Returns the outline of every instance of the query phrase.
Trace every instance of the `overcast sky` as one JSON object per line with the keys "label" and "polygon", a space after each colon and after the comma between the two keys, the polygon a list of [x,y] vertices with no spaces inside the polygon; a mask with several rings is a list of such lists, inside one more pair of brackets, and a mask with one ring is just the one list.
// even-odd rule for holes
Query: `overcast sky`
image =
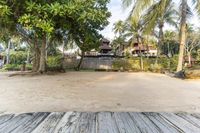
{"label": "overcast sky", "polygon": [[[125,20],[127,17],[130,11],[130,9],[126,10],[125,11],[122,7],[122,3],[121,0],[111,0],[111,1],[108,6],[110,11],[112,14],[112,15],[109,19],[110,24],[106,27],[104,31],[102,31],[102,35],[105,37],[109,39],[113,39],[114,38],[114,34],[112,30],[113,28],[113,24],[119,20]],[[196,26],[200,26],[199,22],[200,22],[196,16],[195,14],[194,17],[190,18],[191,20],[192,21],[188,21]],[[170,27],[166,26],[164,27],[168,29]],[[178,4],[176,0],[173,1],[177,4]]]}

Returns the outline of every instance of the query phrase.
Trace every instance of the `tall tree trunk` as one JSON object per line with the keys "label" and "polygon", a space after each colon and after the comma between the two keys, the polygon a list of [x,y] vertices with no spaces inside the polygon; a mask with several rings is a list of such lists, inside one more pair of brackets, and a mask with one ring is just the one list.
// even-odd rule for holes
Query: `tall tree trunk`
{"label": "tall tree trunk", "polygon": [[11,43],[11,39],[9,39],[8,44],[7,52],[6,57],[6,64],[9,64],[10,62],[10,53]]}
{"label": "tall tree trunk", "polygon": [[192,66],[191,59],[191,52],[189,50],[188,55],[188,64],[189,62],[188,66],[191,67]]}
{"label": "tall tree trunk", "polygon": [[76,68],[77,71],[79,71],[81,67],[85,54],[85,51],[81,51],[81,58]]}
{"label": "tall tree trunk", "polygon": [[37,72],[39,70],[40,58],[40,51],[38,47],[38,43],[36,39],[34,41],[34,53],[33,62],[33,66],[32,70],[33,72]]}
{"label": "tall tree trunk", "polygon": [[46,45],[47,47],[46,42],[46,36],[44,36],[42,44],[40,51],[40,59],[39,72],[42,73],[46,72]]}
{"label": "tall tree trunk", "polygon": [[27,54],[27,59],[26,64],[30,64],[30,49],[28,47]]}
{"label": "tall tree trunk", "polygon": [[158,63],[158,59],[160,56],[161,52],[161,48],[163,44],[164,38],[163,28],[164,26],[164,22],[160,21],[159,24],[159,32],[158,45],[157,52],[156,61],[156,65]]}
{"label": "tall tree trunk", "polygon": [[171,60],[170,62],[171,55],[169,42],[167,42],[168,46],[168,57],[167,55],[168,59],[168,68],[170,72],[171,64]]}
{"label": "tall tree trunk", "polygon": [[140,68],[143,72],[144,69],[144,66],[143,57],[140,46],[141,44],[140,45],[141,40],[140,42],[140,38],[141,37],[137,36],[137,41],[139,48],[139,50],[140,54],[139,52],[140,56],[139,54],[140,58]]}
{"label": "tall tree trunk", "polygon": [[180,44],[179,49],[179,57],[178,61],[177,72],[181,71],[183,68],[183,63],[184,53],[186,41],[186,28],[187,24],[186,24],[187,8],[187,0],[182,0],[182,4],[181,15],[181,22],[180,29],[180,33],[179,44],[180,42],[179,46]]}

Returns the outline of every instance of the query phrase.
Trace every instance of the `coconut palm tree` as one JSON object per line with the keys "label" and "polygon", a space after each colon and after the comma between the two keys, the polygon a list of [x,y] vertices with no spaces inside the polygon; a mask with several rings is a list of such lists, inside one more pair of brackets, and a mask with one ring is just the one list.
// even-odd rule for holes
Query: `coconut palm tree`
{"label": "coconut palm tree", "polygon": [[169,58],[173,56],[172,53],[173,55],[172,51],[172,47],[171,44],[172,46],[172,41],[176,41],[176,36],[177,36],[176,32],[167,30],[166,32],[165,30],[164,37],[164,41],[166,44],[166,46],[163,46],[163,48],[166,52],[165,53]]}
{"label": "coconut palm tree", "polygon": [[[162,7],[164,7],[163,10],[160,6],[161,2],[161,1],[158,3],[156,3],[151,6],[148,10],[147,12],[144,16],[145,31],[148,32],[152,32],[152,28],[153,29],[157,26],[159,29],[159,33],[157,37],[158,37],[158,51],[157,58],[160,54],[161,47],[164,43],[164,34],[163,29],[165,24],[167,24],[173,26],[177,28],[177,24],[176,20],[177,20],[178,13],[175,9],[174,7],[174,3],[170,1],[166,1],[168,2],[163,4],[166,5]],[[161,11],[158,10],[162,9]]]}
{"label": "coconut palm tree", "polygon": [[[192,12],[189,11],[191,11],[188,4],[188,0],[179,0],[180,2],[180,19],[181,17],[180,26],[179,46],[180,45],[178,64],[177,68],[177,72],[182,70],[183,68],[183,62],[184,52],[186,41],[186,36],[187,18],[187,14]],[[157,12],[162,11],[162,10],[164,6],[172,0],[160,0],[156,1],[152,0],[122,0],[123,2],[124,7],[128,7],[131,6],[134,2],[134,6],[132,12],[132,17],[136,19],[137,20],[139,15],[140,16],[143,12],[144,10],[150,7],[156,2],[157,3],[161,3],[159,4],[160,10]],[[193,4],[195,5],[195,9],[200,13],[200,4],[199,0],[192,0]],[[158,19],[155,15],[155,20],[159,20]],[[162,14],[164,14],[163,11]]]}
{"label": "coconut palm tree", "polygon": [[116,51],[117,47],[122,47],[123,51],[124,49],[124,44],[123,43],[125,42],[125,38],[124,38],[123,34],[125,30],[125,25],[124,21],[120,20],[115,23],[114,24],[113,30],[115,34],[115,38],[113,42],[113,46],[115,51],[114,52],[116,56]]}
{"label": "coconut palm tree", "polygon": [[120,37],[124,31],[124,26],[125,26],[123,21],[121,20],[120,20],[118,21],[115,23],[114,22],[114,26],[113,30],[115,34],[119,34]]}
{"label": "coconut palm tree", "polygon": [[[140,18],[136,21],[131,18],[127,20],[125,28],[125,32],[124,36],[127,38],[131,38],[129,40],[131,47],[135,42],[135,41],[139,44],[137,45],[141,45],[142,44],[143,46],[143,33],[142,35],[143,28],[141,18]],[[144,70],[143,55],[140,49],[140,55],[139,53],[140,59],[140,66],[141,70]]]}

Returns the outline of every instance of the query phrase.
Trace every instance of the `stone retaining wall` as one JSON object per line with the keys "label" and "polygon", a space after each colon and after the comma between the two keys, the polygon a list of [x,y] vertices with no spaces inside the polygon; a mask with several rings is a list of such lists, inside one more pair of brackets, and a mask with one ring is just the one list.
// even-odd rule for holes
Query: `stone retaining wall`
{"label": "stone retaining wall", "polygon": [[[83,60],[81,67],[83,69],[105,69],[107,70],[112,69],[112,65],[114,60],[116,59],[112,57],[85,57]],[[64,67],[67,68],[75,68],[77,65],[79,61],[79,59],[71,58],[65,58],[64,63]]]}

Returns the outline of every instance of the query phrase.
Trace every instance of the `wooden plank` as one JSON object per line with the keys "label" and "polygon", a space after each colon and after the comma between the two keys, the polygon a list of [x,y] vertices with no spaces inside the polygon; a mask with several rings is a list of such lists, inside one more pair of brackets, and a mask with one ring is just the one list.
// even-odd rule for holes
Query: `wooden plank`
{"label": "wooden plank", "polygon": [[20,115],[18,115],[13,118],[10,120],[0,125],[0,132],[4,133],[8,133],[12,131],[17,128],[17,127],[26,123],[31,119],[34,117],[32,115],[22,114]]}
{"label": "wooden plank", "polygon": [[80,117],[80,114],[82,113],[74,112],[67,112],[60,121],[56,127],[54,131],[54,133],[73,133],[73,132],[75,129],[77,124]]}
{"label": "wooden plank", "polygon": [[136,125],[142,133],[159,133],[162,131],[153,123],[144,115],[140,113],[129,113],[130,116],[136,124]]}
{"label": "wooden plank", "polygon": [[113,120],[113,116],[112,113],[108,112],[100,112],[102,113],[98,113],[97,126],[97,132],[100,133],[119,133],[119,131],[116,124],[114,118]]}
{"label": "wooden plank", "polygon": [[200,128],[200,119],[196,118],[190,114],[184,113],[177,113],[178,116],[184,119],[192,124],[197,127]]}
{"label": "wooden plank", "polygon": [[1,116],[5,115],[7,115],[3,113],[5,112],[1,111],[0,112],[0,118]]}
{"label": "wooden plank", "polygon": [[161,132],[166,133],[178,133],[182,132],[180,130],[176,129],[177,128],[173,126],[173,124],[167,122],[157,113],[142,113],[147,117],[159,128]]}
{"label": "wooden plank", "polygon": [[189,133],[193,133],[200,132],[200,129],[190,123],[182,118],[174,114],[170,113],[160,113],[161,116],[169,122],[173,124],[175,126],[180,129],[184,132]]}
{"label": "wooden plank", "polygon": [[13,114],[7,115],[9,114],[0,116],[0,125],[8,121],[9,120],[10,120],[15,116]]}
{"label": "wooden plank", "polygon": [[15,129],[11,132],[14,133],[31,133],[44,119],[51,113],[36,113],[32,114],[33,116],[34,117],[25,123],[20,125]]}
{"label": "wooden plank", "polygon": [[32,133],[53,133],[53,132],[55,129],[57,125],[61,119],[63,117],[64,113],[51,113],[39,126],[34,129]]}
{"label": "wooden plank", "polygon": [[96,123],[97,119],[96,117],[96,113],[81,113],[80,119],[79,120],[74,131],[74,133],[96,133],[97,129]]}
{"label": "wooden plank", "polygon": [[192,116],[198,119],[200,119],[200,114],[194,113],[196,114],[191,114]]}
{"label": "wooden plank", "polygon": [[118,128],[120,133],[140,133],[140,131],[136,125],[127,113],[114,113],[114,117],[116,122],[116,124]]}

